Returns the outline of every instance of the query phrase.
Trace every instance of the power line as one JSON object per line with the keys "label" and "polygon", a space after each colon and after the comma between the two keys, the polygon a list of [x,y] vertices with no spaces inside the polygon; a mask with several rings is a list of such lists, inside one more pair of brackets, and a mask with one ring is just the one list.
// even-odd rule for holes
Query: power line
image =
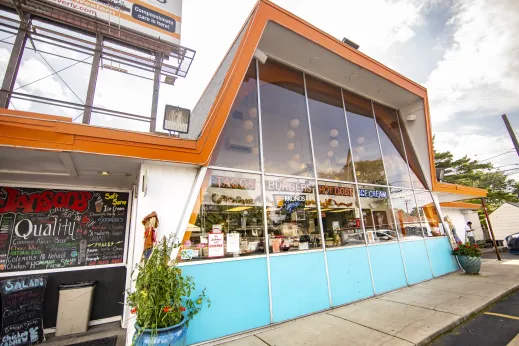
{"label": "power line", "polygon": [[514,149],[512,149],[500,154],[487,159],[481,160],[478,162],[483,162],[488,161],[493,159],[510,153],[514,151]]}

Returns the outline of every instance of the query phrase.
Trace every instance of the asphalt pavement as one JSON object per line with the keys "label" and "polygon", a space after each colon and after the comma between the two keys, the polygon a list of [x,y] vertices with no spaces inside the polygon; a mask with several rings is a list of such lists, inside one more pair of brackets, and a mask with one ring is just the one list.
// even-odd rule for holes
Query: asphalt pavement
{"label": "asphalt pavement", "polygon": [[[519,333],[519,290],[504,298],[489,308],[479,313],[464,323],[433,341],[430,345],[437,346],[453,346],[466,345],[477,346],[482,345],[507,346]],[[511,254],[505,254],[506,259],[519,259],[519,256],[508,258]]]}

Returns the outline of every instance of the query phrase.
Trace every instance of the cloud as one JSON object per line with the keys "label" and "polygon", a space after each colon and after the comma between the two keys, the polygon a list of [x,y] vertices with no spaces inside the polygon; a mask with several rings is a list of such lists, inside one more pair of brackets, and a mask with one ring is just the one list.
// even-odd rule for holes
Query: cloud
{"label": "cloud", "polygon": [[418,1],[408,0],[395,1],[373,0],[354,1],[350,0],[320,0],[318,6],[314,0],[274,0],[274,2],[290,11],[324,31],[340,39],[346,37],[360,45],[360,50],[377,59],[390,63],[388,48],[395,43],[405,43],[415,36],[415,27],[421,24],[424,19],[424,7],[433,0],[426,0]]}
{"label": "cloud", "polygon": [[517,37],[519,25],[519,2],[515,0],[479,0],[469,1],[457,0],[454,9],[455,13],[448,24],[454,28],[453,43],[446,51],[434,70],[429,76],[426,85],[429,91],[432,116],[434,124],[439,124],[445,122],[460,112],[471,112],[475,115],[483,116],[496,114],[519,108],[519,41]]}
{"label": "cloud", "polygon": [[[489,136],[485,134],[449,132],[437,132],[435,135],[435,149],[440,152],[449,151],[457,158],[466,155],[470,158],[493,163],[496,167],[515,163],[519,163],[516,151],[510,151],[513,147],[510,138],[506,135]],[[519,178],[519,173],[509,177],[515,179]],[[495,157],[494,159],[487,161],[485,160]]]}

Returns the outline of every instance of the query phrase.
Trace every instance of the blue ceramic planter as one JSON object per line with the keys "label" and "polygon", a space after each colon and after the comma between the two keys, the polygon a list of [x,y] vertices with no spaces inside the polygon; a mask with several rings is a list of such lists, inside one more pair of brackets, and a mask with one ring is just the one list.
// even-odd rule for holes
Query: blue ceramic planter
{"label": "blue ceramic planter", "polygon": [[464,271],[468,274],[478,274],[480,270],[481,264],[481,259],[480,257],[458,256],[458,259],[460,264]]}
{"label": "blue ceramic planter", "polygon": [[135,324],[136,331],[133,338],[133,345],[138,346],[186,346],[187,327],[186,326],[187,318],[184,317],[181,322],[173,326],[165,328],[157,329],[156,333],[150,329],[143,329],[136,325]]}

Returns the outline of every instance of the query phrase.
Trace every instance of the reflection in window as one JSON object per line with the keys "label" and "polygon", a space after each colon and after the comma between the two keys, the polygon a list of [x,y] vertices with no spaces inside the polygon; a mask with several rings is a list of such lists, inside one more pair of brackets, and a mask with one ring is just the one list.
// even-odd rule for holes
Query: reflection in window
{"label": "reflection in window", "polygon": [[179,253],[179,260],[186,261],[227,257],[234,257],[265,254],[263,214],[263,202],[260,176],[256,175],[214,170],[208,170],[203,185],[183,239]]}
{"label": "reflection in window", "polygon": [[267,176],[265,182],[268,234],[270,252],[275,253],[313,249],[322,247],[321,236],[317,215],[315,188],[315,183],[311,181],[303,179],[287,178],[278,178]]}
{"label": "reflection in window", "polygon": [[397,114],[395,110],[373,102],[378,129],[379,127],[379,135],[383,156],[387,177],[388,184],[392,186],[398,186],[412,188],[403,144],[398,121]]}
{"label": "reflection in window", "polygon": [[211,165],[260,171],[259,154],[259,129],[257,99],[257,84],[255,66],[255,60],[253,60],[245,76],[231,109],[224,128],[212,156]]}
{"label": "reflection in window", "polygon": [[345,117],[340,89],[306,75],[306,83],[308,95],[309,110],[311,118],[311,125],[317,174],[319,178],[347,181],[354,181],[352,162],[352,154],[350,149],[346,127]]}
{"label": "reflection in window", "polygon": [[303,74],[275,63],[269,61],[265,64],[261,64],[259,70],[260,85],[264,158],[265,172],[301,176],[312,176],[312,159],[310,149],[310,142],[306,104],[304,93]]}
{"label": "reflection in window", "polygon": [[401,238],[402,237],[408,239],[423,239],[423,233],[426,233],[426,230],[422,229],[422,224],[421,226],[419,211],[416,205],[414,195],[412,190],[407,190],[395,188],[391,188],[391,199],[396,221],[396,226]]}
{"label": "reflection in window", "polygon": [[386,184],[383,164],[371,105],[371,101],[343,90],[345,105],[347,113],[348,127],[351,138],[353,157],[358,182],[362,183],[381,184]]}
{"label": "reflection in window", "polygon": [[362,213],[366,232],[367,242],[372,243],[394,241],[398,240],[388,192],[387,188],[382,187],[366,186],[359,185],[359,190],[360,204],[362,208]]}
{"label": "reflection in window", "polygon": [[324,231],[325,241],[326,247],[361,245],[365,244],[365,239],[360,220],[360,210],[356,194],[354,185],[328,182],[319,182],[318,189],[320,201],[322,222]]}
{"label": "reflection in window", "polygon": [[424,233],[428,237],[445,235],[445,233],[441,219],[433,201],[431,193],[426,191],[415,191],[415,194],[418,206],[419,213],[421,217],[426,229]]}

